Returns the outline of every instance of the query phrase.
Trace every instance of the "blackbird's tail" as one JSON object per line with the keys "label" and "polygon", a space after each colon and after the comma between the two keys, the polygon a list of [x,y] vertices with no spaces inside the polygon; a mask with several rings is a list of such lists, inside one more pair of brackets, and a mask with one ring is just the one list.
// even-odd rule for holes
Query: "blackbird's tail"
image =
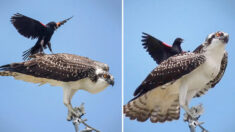
{"label": "blackbird's tail", "polygon": [[36,43],[33,47],[25,51],[24,50],[22,57],[23,55],[23,60],[25,61],[30,59],[30,56],[39,52],[44,49],[40,49],[42,48],[41,45]]}

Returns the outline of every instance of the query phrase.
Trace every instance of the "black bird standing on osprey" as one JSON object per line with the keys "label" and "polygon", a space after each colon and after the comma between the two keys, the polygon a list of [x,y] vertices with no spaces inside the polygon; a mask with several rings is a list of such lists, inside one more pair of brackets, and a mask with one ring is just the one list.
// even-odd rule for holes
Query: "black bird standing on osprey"
{"label": "black bird standing on osprey", "polygon": [[172,56],[180,53],[183,52],[181,46],[182,41],[183,43],[183,39],[181,38],[176,38],[171,46],[161,41],[146,33],[143,33],[142,40],[143,44],[142,44],[147,51],[156,62],[158,64]]}
{"label": "black bird standing on osprey", "polygon": [[48,47],[51,52],[52,52],[52,50],[50,40],[55,30],[72,18],[72,17],[69,18],[59,22],[58,23],[54,22],[49,22],[49,23],[45,25],[38,21],[29,17],[23,15],[19,13],[16,13],[15,15],[11,17],[11,21],[12,23],[20,34],[28,38],[29,38],[33,39],[38,38],[38,39],[35,45],[31,48],[23,52],[23,59],[25,60],[30,58],[27,58],[31,55],[41,52]]}

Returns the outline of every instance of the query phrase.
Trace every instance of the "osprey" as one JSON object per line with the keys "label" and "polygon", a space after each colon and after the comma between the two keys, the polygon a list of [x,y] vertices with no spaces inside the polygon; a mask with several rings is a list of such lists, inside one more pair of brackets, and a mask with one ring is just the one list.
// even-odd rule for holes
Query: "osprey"
{"label": "osprey", "polygon": [[146,50],[156,62],[158,64],[172,56],[183,52],[181,46],[181,42],[182,44],[183,40],[182,38],[176,38],[171,46],[161,41],[146,33],[143,33],[142,40],[143,44],[142,44]]}
{"label": "osprey", "polygon": [[228,34],[224,32],[218,32],[210,34],[206,39],[205,42],[193,51],[194,52],[181,53],[171,57],[164,61],[150,73],[134,93],[134,98],[124,106],[124,111],[125,115],[131,119],[136,119],[139,121],[145,121],[150,118],[150,121],[154,123],[159,122],[172,121],[170,120],[179,119],[180,113],[180,106],[184,109],[186,113],[194,119],[198,119],[198,115],[191,113],[188,106],[192,98],[199,97],[207,92],[209,89],[214,87],[221,79],[224,74],[227,64],[227,53],[225,49],[227,43],[229,38]]}
{"label": "osprey", "polygon": [[4,65],[0,67],[0,76],[12,76],[18,80],[22,80],[27,82],[38,83],[41,85],[48,83],[53,86],[58,86],[63,87],[63,101],[65,105],[68,109],[68,115],[67,120],[71,120],[73,114],[77,116],[77,114],[74,110],[71,104],[71,100],[76,91],[81,89],[89,92],[94,94],[99,92],[103,90],[110,85],[114,85],[114,80],[113,76],[109,73],[109,69],[108,65],[97,61],[94,61],[88,58],[74,55],[70,54],[43,54],[42,53],[33,55],[31,60],[19,63],[15,63]]}
{"label": "osprey", "polygon": [[49,23],[45,25],[38,21],[29,17],[23,15],[19,13],[16,13],[15,15],[11,17],[11,21],[12,23],[20,34],[28,38],[32,38],[33,39],[38,38],[38,39],[35,45],[31,48],[23,52],[23,58],[24,60],[28,59],[29,56],[35,54],[39,52],[43,52],[43,49],[47,48],[47,46],[52,53],[52,50],[50,40],[55,30],[62,25],[72,18],[72,17],[69,18],[57,23],[55,22],[49,22]]}

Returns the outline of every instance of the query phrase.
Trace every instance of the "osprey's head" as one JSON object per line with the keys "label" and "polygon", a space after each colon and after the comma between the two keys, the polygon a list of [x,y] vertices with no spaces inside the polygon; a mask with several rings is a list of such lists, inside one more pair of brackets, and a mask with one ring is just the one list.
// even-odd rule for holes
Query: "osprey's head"
{"label": "osprey's head", "polygon": [[223,32],[219,31],[214,33],[209,34],[202,46],[203,46],[203,49],[209,51],[213,51],[213,53],[216,49],[216,52],[223,51],[224,51],[226,44],[228,43],[229,37],[228,33]]}
{"label": "osprey's head", "polygon": [[214,33],[209,34],[207,38],[206,37],[206,41],[207,45],[211,45],[210,44],[215,42],[216,43],[220,43],[227,44],[229,39],[229,37],[228,33],[223,32],[219,31]]}
{"label": "osprey's head", "polygon": [[98,79],[105,81],[108,85],[112,85],[113,87],[114,83],[114,78],[111,74],[106,71],[105,71],[102,69],[97,69],[96,72]]}

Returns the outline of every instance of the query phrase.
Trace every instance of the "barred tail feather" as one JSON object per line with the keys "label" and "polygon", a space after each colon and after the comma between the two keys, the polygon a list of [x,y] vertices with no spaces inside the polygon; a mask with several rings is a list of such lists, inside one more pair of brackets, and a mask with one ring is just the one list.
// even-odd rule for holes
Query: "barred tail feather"
{"label": "barred tail feather", "polygon": [[[136,119],[138,121],[143,122],[149,119],[153,123],[169,121],[175,120],[179,119],[180,113],[180,109],[179,100],[177,95],[164,96],[160,96],[164,94],[158,90],[160,90],[161,89],[157,89],[155,92],[151,92],[151,91],[139,97],[134,99],[125,105],[124,106],[124,112],[125,116],[129,117],[131,120],[135,120]],[[155,94],[158,93],[160,94]]]}
{"label": "barred tail feather", "polygon": [[150,115],[151,109],[148,108],[145,102],[146,102],[146,97],[148,97],[144,95],[136,99],[129,102],[128,104],[124,105],[124,113],[128,118],[129,116],[131,120],[135,120],[135,119],[141,122],[142,122],[146,121],[149,117]]}
{"label": "barred tail feather", "polygon": [[[40,85],[42,85],[48,82],[49,81],[43,78],[40,78],[33,76],[25,74],[24,75],[25,67],[23,63],[11,63],[13,64],[9,64],[1,66],[0,67],[0,76],[12,76],[17,80],[22,80],[28,82],[36,83],[40,83]],[[58,82],[57,82],[55,83],[60,83]]]}
{"label": "barred tail feather", "polygon": [[0,76],[13,76],[16,74],[12,72],[11,73],[11,68],[10,64],[8,64],[6,65],[0,66]]}
{"label": "barred tail feather", "polygon": [[0,71],[0,76],[16,76],[16,73],[8,71]]}

